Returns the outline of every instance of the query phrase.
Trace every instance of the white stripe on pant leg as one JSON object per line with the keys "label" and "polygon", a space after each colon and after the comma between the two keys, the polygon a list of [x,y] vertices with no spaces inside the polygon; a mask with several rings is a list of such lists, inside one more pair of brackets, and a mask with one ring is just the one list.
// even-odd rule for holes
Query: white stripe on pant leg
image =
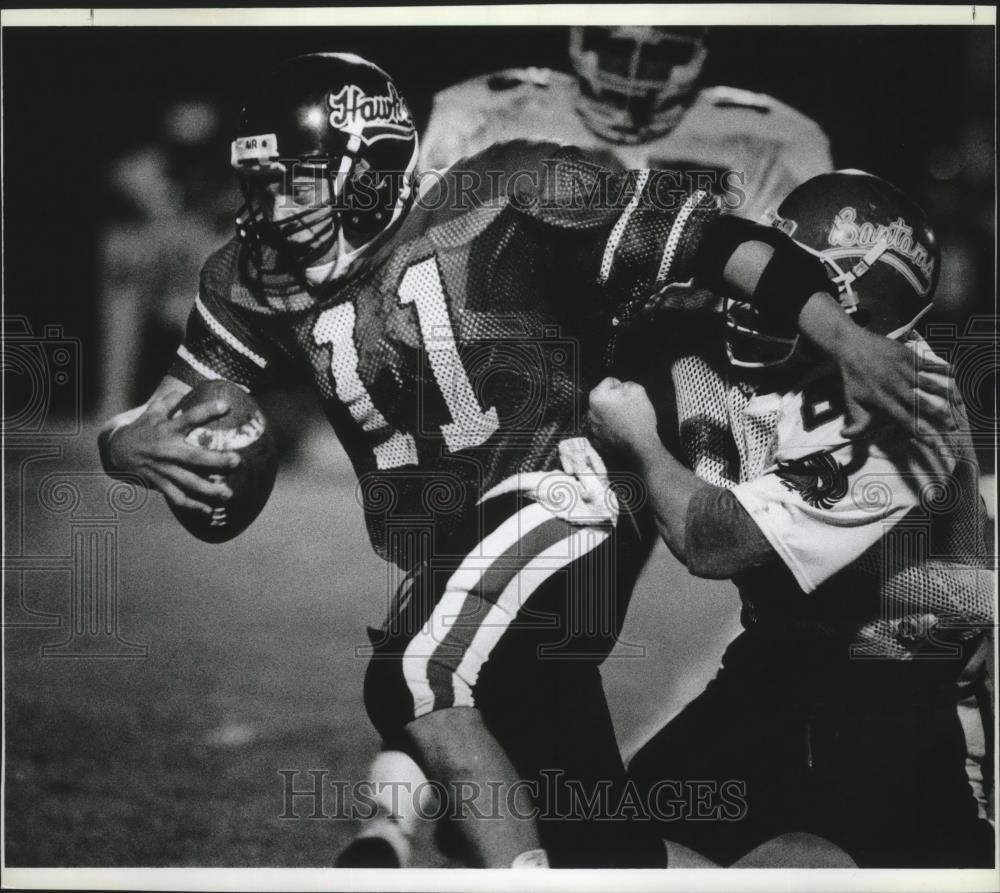
{"label": "white stripe on pant leg", "polygon": [[554,517],[551,513],[538,503],[533,502],[507,519],[494,531],[483,539],[449,579],[442,597],[421,630],[409,642],[402,659],[403,675],[414,702],[414,717],[430,713],[434,706],[434,696],[429,683],[428,670],[430,659],[460,615],[466,597],[478,585],[486,571],[523,536]]}
{"label": "white stripe on pant leg", "polygon": [[569,536],[561,540],[532,559],[510,582],[480,625],[453,678],[455,692],[454,705],[473,706],[472,692],[482,668],[521,608],[534,592],[554,574],[601,545],[611,533],[606,528],[578,528]]}

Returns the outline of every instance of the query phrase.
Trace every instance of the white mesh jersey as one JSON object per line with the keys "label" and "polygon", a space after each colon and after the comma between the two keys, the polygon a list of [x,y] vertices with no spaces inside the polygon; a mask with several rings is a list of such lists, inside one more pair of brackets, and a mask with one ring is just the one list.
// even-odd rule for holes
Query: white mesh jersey
{"label": "white mesh jersey", "polygon": [[[928,474],[926,461],[933,448],[930,440],[845,441],[839,433],[844,424],[840,379],[820,371],[805,380],[800,388],[782,393],[759,391],[728,379],[725,365],[698,355],[683,355],[670,362],[682,458],[703,481],[732,490],[787,567],[797,586],[781,586],[772,574],[749,574],[738,581],[745,604],[744,619],[751,624],[769,616],[794,617],[849,638],[857,656],[907,657],[930,648],[948,652],[952,641],[968,639],[993,621],[994,577],[983,538],[985,508],[979,495],[978,466],[967,436],[948,438],[944,451],[949,474],[945,479]],[[927,346],[916,337],[910,345],[921,350]]]}
{"label": "white mesh jersey", "polygon": [[[821,128],[812,120],[771,96],[723,86],[702,89],[674,130],[642,144],[630,145],[611,142],[589,130],[575,110],[578,90],[575,76],[546,68],[509,69],[473,78],[441,91],[435,96],[431,118],[421,140],[421,168],[440,170],[499,141],[522,137],[547,140],[578,146],[608,165],[612,162],[627,169],[652,168],[692,172],[703,171],[716,180],[725,171],[736,171],[745,177],[744,182],[732,181],[746,193],[745,203],[727,208],[755,220],[777,205],[796,186],[815,175],[832,170],[828,140]],[[736,191],[731,193],[733,203],[740,201]]]}

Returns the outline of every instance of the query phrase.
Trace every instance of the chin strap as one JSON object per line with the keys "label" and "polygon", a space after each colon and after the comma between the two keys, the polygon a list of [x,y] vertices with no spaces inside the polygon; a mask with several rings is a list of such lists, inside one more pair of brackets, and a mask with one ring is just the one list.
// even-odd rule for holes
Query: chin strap
{"label": "chin strap", "polygon": [[849,314],[855,313],[859,304],[859,299],[853,288],[853,284],[871,269],[879,259],[890,248],[888,240],[883,238],[870,248],[860,260],[848,271],[843,270],[836,260],[826,252],[821,252],[801,243],[796,243],[807,251],[817,257],[837,273],[831,279],[838,287],[838,298],[845,311]]}

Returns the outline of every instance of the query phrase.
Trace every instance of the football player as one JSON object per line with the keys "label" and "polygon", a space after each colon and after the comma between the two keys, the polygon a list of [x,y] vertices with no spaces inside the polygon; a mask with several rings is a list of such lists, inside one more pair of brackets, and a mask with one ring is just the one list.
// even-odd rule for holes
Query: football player
{"label": "football player", "polygon": [[[967,740],[959,709],[965,700],[989,707],[982,668],[993,618],[994,578],[983,535],[985,517],[976,459],[960,406],[958,431],[947,434],[929,423],[908,439],[895,432],[848,440],[841,435],[843,407],[832,371],[788,332],[770,330],[750,307],[732,302],[724,338],[714,326],[699,340],[673,345],[667,362],[676,397],[673,422],[660,418],[676,460],[657,435],[657,411],[642,385],[608,378],[591,393],[590,415],[599,440],[624,452],[646,481],[661,537],[694,575],[737,582],[745,631],[729,646],[716,679],[634,756],[628,769],[641,791],[665,790],[689,781],[737,781],[745,786],[747,812],[736,821],[678,821],[663,825],[663,833],[726,865],[774,834],[795,830],[818,833],[844,849],[862,867],[992,867],[994,831],[987,819],[982,777],[966,776]],[[854,170],[817,176],[792,192],[779,207],[773,223],[826,264],[845,310],[858,325],[921,351],[929,350],[913,328],[929,310],[939,270],[936,239],[921,209],[882,179]],[[989,742],[990,715],[972,736]]]}
{"label": "football player", "polygon": [[[453,85],[435,95],[431,117],[421,139],[421,168],[442,169],[497,142],[519,137],[550,140],[580,147],[592,158],[615,169],[658,168],[683,181],[708,187],[742,215],[755,220],[806,179],[832,169],[828,140],[817,123],[772,97],[730,87],[701,88],[699,83],[708,52],[707,27],[594,26],[569,28],[569,56],[574,74],[538,67],[501,70]],[[674,284],[660,294],[663,301],[691,301],[690,284]],[[400,760],[379,757],[371,768],[371,779],[392,782],[381,775],[387,766],[400,766]],[[361,833],[372,834],[375,824]],[[725,644],[720,635],[718,650]]]}
{"label": "football player", "polygon": [[445,89],[435,96],[431,117],[421,141],[421,168],[442,169],[497,142],[519,137],[545,139],[577,146],[607,165],[630,169],[653,168],[672,170],[695,183],[710,186],[743,216],[756,220],[807,178],[832,169],[828,140],[819,125],[773,97],[727,86],[699,88],[699,80],[708,53],[706,29],[697,27],[593,26],[570,28],[569,54],[574,74],[543,68],[510,69],[479,76]]}
{"label": "football player", "polygon": [[[610,484],[598,474],[583,485],[562,469],[599,461],[581,434],[587,392],[604,373],[604,349],[617,319],[639,311],[664,284],[691,279],[741,295],[767,314],[775,312],[837,358],[855,428],[870,425],[872,409],[908,426],[917,382],[916,367],[905,348],[872,355],[873,336],[843,318],[820,264],[779,232],[724,215],[704,190],[675,195],[654,171],[610,175],[567,147],[517,142],[495,146],[434,179],[415,202],[416,134],[405,101],[384,70],[352,54],[328,53],[297,57],[268,72],[245,106],[230,157],[246,194],[236,237],[206,261],[184,341],[171,368],[146,405],[110,420],[99,437],[103,466],[111,473],[136,473],[175,505],[208,512],[231,494],[202,474],[239,458],[193,447],[184,437],[193,420],[171,414],[183,395],[198,382],[224,377],[254,393],[278,374],[311,381],[358,474],[370,537],[377,552],[405,571],[383,629],[374,631],[365,707],[384,739],[414,753],[433,780],[479,782],[457,805],[460,817],[490,816],[462,824],[470,864],[502,867],[545,845],[555,865],[661,864],[663,848],[641,832],[589,815],[536,826],[528,791],[516,783],[554,767],[583,788],[624,784],[625,776],[600,683],[599,665],[614,643],[646,545],[641,523],[606,495]],[[613,197],[580,205],[581,191]],[[225,414],[221,404],[202,416]]]}

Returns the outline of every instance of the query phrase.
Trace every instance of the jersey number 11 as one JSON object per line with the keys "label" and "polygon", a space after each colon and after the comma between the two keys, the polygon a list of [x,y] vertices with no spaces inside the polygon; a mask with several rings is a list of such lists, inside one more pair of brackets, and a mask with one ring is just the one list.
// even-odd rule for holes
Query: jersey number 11
{"label": "jersey number 11", "polygon": [[[495,407],[484,411],[479,404],[458,352],[436,258],[430,257],[408,268],[402,278],[397,292],[401,306],[413,304],[416,309],[421,335],[435,380],[452,420],[440,426],[446,446],[452,452],[481,445],[500,427]],[[374,450],[378,469],[385,469],[418,463],[416,445],[412,436],[392,428],[373,402],[358,372],[358,356],[354,342],[355,310],[352,303],[348,302],[323,311],[312,330],[316,344],[331,344],[331,371],[338,399],[347,407],[353,419],[367,433],[383,432],[384,436]]]}

